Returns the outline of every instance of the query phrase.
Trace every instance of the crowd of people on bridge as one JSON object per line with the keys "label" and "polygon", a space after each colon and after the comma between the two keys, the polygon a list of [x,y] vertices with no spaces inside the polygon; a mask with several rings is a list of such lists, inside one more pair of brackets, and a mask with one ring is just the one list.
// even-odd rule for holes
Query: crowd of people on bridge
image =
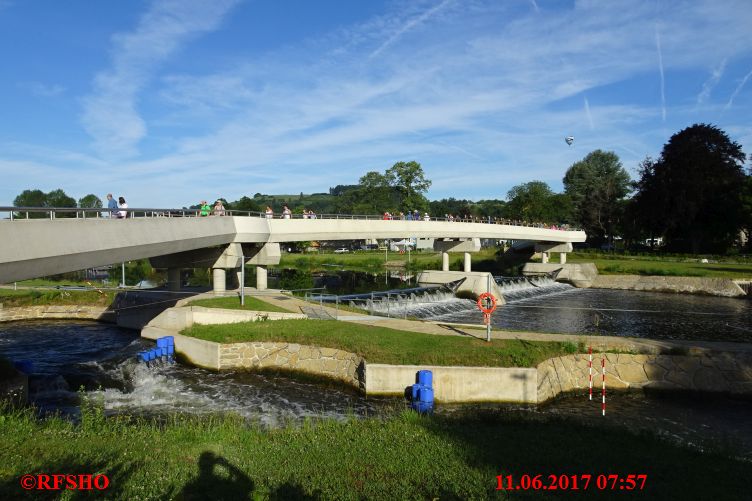
{"label": "crowd of people on bridge", "polygon": [[[467,214],[461,215],[446,214],[442,217],[431,217],[428,212],[421,212],[417,210],[411,210],[406,212],[398,211],[393,212],[385,211],[381,217],[384,220],[421,221],[438,221],[476,223],[494,224],[514,226],[520,226],[567,231],[574,230],[569,224],[549,224],[541,222],[530,222],[500,217],[480,216]],[[227,214],[222,200],[218,198],[212,207],[205,199],[201,201],[195,215],[200,217],[215,216],[223,216]],[[126,218],[128,206],[124,198],[120,196],[116,202],[112,194],[107,194],[108,208],[111,218]],[[287,204],[283,204],[281,214],[277,217],[283,219],[293,219],[293,213]],[[303,208],[302,214],[294,216],[306,219],[317,219],[317,214],[311,209]],[[275,218],[275,212],[271,206],[267,205],[261,216],[271,220]]]}

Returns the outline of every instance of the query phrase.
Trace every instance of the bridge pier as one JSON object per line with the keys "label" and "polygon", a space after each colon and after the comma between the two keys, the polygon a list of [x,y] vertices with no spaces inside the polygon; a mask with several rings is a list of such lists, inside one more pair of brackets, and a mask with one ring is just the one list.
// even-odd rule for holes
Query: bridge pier
{"label": "bridge pier", "polygon": [[472,238],[464,240],[444,240],[438,239],[434,240],[434,250],[442,253],[442,271],[449,272],[449,252],[464,252],[464,257],[463,266],[464,272],[471,272],[471,253],[480,251],[480,238]]}
{"label": "bridge pier", "polygon": [[180,291],[181,287],[181,268],[174,268],[168,268],[167,273],[167,280],[168,290],[172,292],[176,292]]}
{"label": "bridge pier", "polygon": [[267,266],[257,265],[256,268],[256,290],[266,290],[268,285],[268,277]]}
{"label": "bridge pier", "polygon": [[541,253],[541,264],[548,264],[550,260],[550,252],[556,252],[560,253],[560,264],[566,264],[566,254],[573,251],[573,247],[571,243],[536,243],[534,248],[535,252]]}
{"label": "bridge pier", "polygon": [[226,290],[226,270],[223,268],[212,268],[213,278],[213,292],[216,294],[223,294]]}

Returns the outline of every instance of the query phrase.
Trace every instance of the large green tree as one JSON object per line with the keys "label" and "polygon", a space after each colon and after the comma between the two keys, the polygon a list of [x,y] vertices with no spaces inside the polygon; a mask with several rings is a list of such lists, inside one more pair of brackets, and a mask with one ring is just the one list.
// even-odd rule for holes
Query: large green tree
{"label": "large green tree", "polygon": [[554,193],[546,182],[540,181],[531,181],[513,187],[507,194],[507,202],[504,208],[504,216],[511,219],[531,222],[552,223],[569,222],[570,202],[566,195]]}
{"label": "large green tree", "polygon": [[83,208],[101,208],[103,205],[101,199],[97,196],[93,194],[89,194],[79,199],[78,203],[78,207]]}
{"label": "large green tree", "polygon": [[596,150],[587,155],[584,159],[573,164],[566,172],[563,181],[566,193],[571,199],[575,220],[582,225],[591,240],[597,243],[614,237],[617,225],[622,215],[624,205],[622,201],[630,191],[630,177],[615,153]]}
{"label": "large green tree", "polygon": [[[38,189],[30,190],[25,190],[14,199],[14,206],[19,207],[39,207],[62,208],[68,207],[73,208],[77,207],[76,200],[65,193],[62,189],[58,189],[45,193]],[[36,213],[29,213],[29,217],[36,218],[49,217],[46,214],[38,212]],[[75,212],[61,213],[56,217],[75,217]]]}
{"label": "large green tree", "polygon": [[706,124],[696,124],[673,135],[665,145],[658,160],[644,164],[640,178],[636,184],[637,192],[635,196],[636,212],[641,222],[658,228],[665,236],[670,249],[687,252],[723,252],[734,243],[740,230],[744,225],[744,189],[747,179],[744,169],[745,156],[740,145],[733,141],[719,128]]}
{"label": "large green tree", "polygon": [[427,204],[427,200],[424,194],[432,184],[430,180],[426,178],[421,164],[415,161],[405,162],[401,161],[396,163],[385,172],[385,177],[389,185],[394,188],[399,195],[398,205],[400,210],[405,211],[424,208]]}

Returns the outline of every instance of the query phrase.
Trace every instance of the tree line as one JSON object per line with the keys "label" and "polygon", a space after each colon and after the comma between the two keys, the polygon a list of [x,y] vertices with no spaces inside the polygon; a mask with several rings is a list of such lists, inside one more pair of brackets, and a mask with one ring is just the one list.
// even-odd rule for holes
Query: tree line
{"label": "tree line", "polygon": [[[675,252],[720,253],[727,251],[739,242],[740,236],[746,236],[748,247],[752,220],[752,171],[745,170],[746,157],[739,144],[730,140],[726,133],[713,125],[695,124],[673,135],[665,145],[658,159],[647,158],[638,165],[638,179],[632,181],[615,152],[594,150],[568,168],[563,177],[563,193],[555,193],[546,182],[535,180],[515,186],[507,192],[505,199],[470,200],[450,198],[428,201],[426,193],[431,184],[419,162],[401,161],[383,171],[369,171],[360,178],[357,184],[334,186],[326,193],[290,195],[269,195],[258,193],[232,201],[221,199],[227,209],[261,212],[269,205],[277,212],[284,203],[294,212],[312,210],[317,213],[373,214],[415,211],[426,212],[435,217],[447,215],[478,218],[491,218],[547,224],[567,224],[584,228],[591,245],[612,244],[616,237],[623,238],[626,244],[663,239],[667,249]],[[76,201],[58,189],[47,193],[37,190],[26,190],[13,200],[15,206],[102,208],[102,201],[92,193]]]}

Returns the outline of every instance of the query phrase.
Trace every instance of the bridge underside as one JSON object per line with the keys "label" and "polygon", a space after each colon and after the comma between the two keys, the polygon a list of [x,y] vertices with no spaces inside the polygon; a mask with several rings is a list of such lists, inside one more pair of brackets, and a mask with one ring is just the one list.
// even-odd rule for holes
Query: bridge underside
{"label": "bridge underside", "polygon": [[[157,217],[153,218],[111,219],[69,219],[0,221],[0,283],[4,283],[57,274],[132,260],[172,255],[220,246],[223,252],[233,243],[260,244],[252,247],[260,249],[267,243],[320,240],[328,241],[345,240],[421,238],[475,239],[484,238],[554,243],[585,242],[585,232],[555,230],[527,227],[487,224],[434,221],[392,221],[348,219],[270,219],[254,217]],[[215,251],[209,251],[205,260],[211,260]]]}

